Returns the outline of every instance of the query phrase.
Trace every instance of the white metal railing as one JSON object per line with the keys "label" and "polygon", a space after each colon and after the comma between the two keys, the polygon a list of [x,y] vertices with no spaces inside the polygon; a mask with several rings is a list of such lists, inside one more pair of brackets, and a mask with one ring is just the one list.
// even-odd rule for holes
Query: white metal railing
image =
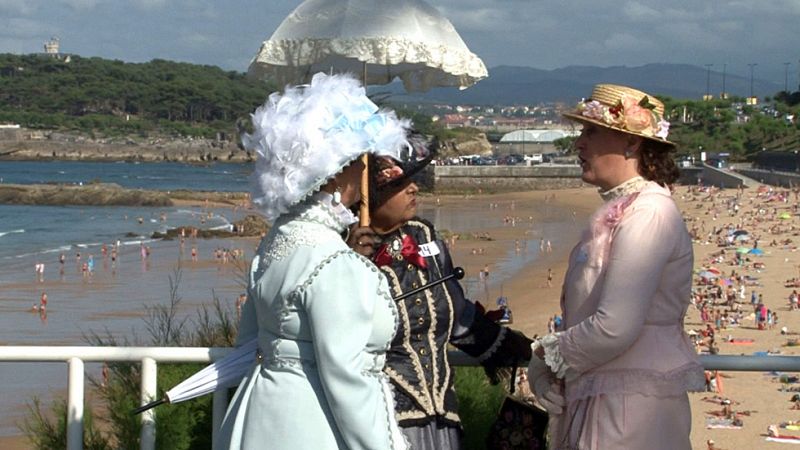
{"label": "white metal railing", "polygon": [[[233,349],[216,347],[100,347],[78,346],[0,346],[0,362],[67,362],[68,368],[67,450],[82,450],[83,446],[84,362],[129,362],[141,364],[141,405],[154,400],[157,392],[157,363],[209,363],[220,359]],[[800,372],[800,356],[759,356],[703,355],[699,357],[705,369],[732,371],[773,371]],[[155,450],[155,425],[153,409],[142,413],[142,429],[140,437],[140,449],[145,450]],[[227,389],[215,391],[213,400],[212,437],[218,430],[227,407]],[[450,363],[459,366],[476,366],[477,361],[460,351],[450,351]]]}
{"label": "white metal railing", "polygon": [[[66,362],[68,366],[67,450],[81,450],[83,446],[83,418],[85,370],[84,362],[129,362],[141,364],[141,379],[140,402],[144,404],[155,399],[157,392],[157,363],[208,363],[219,359],[229,352],[232,348],[204,347],[134,347],[56,346],[0,346],[0,362]],[[155,450],[155,425],[154,409],[141,414],[142,428],[140,438],[140,449],[145,450]],[[212,421],[214,425],[212,433],[219,429],[227,404],[227,389],[214,392]]]}

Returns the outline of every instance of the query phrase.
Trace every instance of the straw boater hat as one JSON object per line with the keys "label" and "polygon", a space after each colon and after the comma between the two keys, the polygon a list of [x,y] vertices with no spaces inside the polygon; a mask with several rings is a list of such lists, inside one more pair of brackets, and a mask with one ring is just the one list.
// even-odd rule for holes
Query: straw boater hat
{"label": "straw boater hat", "polygon": [[285,92],[271,94],[264,105],[258,108],[252,117],[254,132],[243,136],[245,148],[256,150],[257,156],[254,172],[253,202],[270,223],[280,216],[317,191],[329,180],[362,154],[367,153],[399,159],[401,150],[408,147],[406,136],[411,121],[398,118],[393,111],[381,110],[366,96],[365,90],[353,76],[317,73],[308,85],[286,87]]}
{"label": "straw boater hat", "polygon": [[580,102],[572,112],[564,113],[564,117],[580,122],[594,124],[673,146],[676,144],[667,140],[670,124],[664,118],[664,107],[663,103],[647,93],[625,86],[610,84],[599,84],[594,87],[591,97]]}

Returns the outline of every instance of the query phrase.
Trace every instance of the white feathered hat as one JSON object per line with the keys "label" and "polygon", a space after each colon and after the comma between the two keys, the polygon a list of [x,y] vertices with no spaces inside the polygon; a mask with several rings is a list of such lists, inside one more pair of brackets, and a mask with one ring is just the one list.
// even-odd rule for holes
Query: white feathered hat
{"label": "white feathered hat", "polygon": [[270,95],[267,100],[252,116],[254,133],[243,135],[243,145],[257,153],[254,174],[253,202],[270,222],[313,193],[360,155],[367,153],[399,159],[400,151],[407,146],[406,134],[411,125],[409,120],[399,119],[393,111],[379,109],[366,95],[365,90],[352,75],[329,75],[319,73],[314,75],[309,85],[287,86],[283,94],[277,92]]}

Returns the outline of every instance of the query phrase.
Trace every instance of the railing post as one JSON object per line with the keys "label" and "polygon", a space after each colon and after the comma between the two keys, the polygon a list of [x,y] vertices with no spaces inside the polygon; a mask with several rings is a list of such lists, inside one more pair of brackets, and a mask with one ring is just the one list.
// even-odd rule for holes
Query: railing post
{"label": "railing post", "polygon": [[84,404],[84,362],[80,359],[72,356],[68,361],[68,400],[67,423],[67,450],[83,450],[83,426]]}
{"label": "railing post", "polygon": [[[157,391],[157,364],[154,358],[146,357],[142,359],[141,368],[141,403],[144,404],[155,399]],[[140,437],[140,450],[155,450],[156,433],[154,417],[154,408],[144,412],[141,417],[142,425]]]}
{"label": "railing post", "polygon": [[212,411],[212,443],[216,442],[216,438],[220,429],[227,409],[228,401],[228,389],[225,388],[216,390],[213,394]]}

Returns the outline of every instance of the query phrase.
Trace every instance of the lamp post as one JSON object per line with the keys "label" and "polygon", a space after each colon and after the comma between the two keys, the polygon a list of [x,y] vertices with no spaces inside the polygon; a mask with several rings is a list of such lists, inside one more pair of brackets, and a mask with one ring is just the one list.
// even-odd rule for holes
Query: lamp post
{"label": "lamp post", "polygon": [[710,92],[710,70],[712,66],[713,68],[713,64],[705,64],[705,66],[707,70],[706,91],[704,99],[705,100],[707,101],[711,99]]}
{"label": "lamp post", "polygon": [[784,91],[787,95],[789,93],[788,88],[788,74],[790,63],[791,62],[784,62],[785,70],[785,82]]}
{"label": "lamp post", "polygon": [[751,104],[756,104],[753,100],[754,96],[753,86],[754,76],[754,67],[757,66],[757,63],[750,63],[748,65],[750,69],[750,100]]}
{"label": "lamp post", "polygon": [[722,89],[721,98],[726,99],[727,99],[726,86],[726,68],[727,64],[723,64],[722,79]]}

